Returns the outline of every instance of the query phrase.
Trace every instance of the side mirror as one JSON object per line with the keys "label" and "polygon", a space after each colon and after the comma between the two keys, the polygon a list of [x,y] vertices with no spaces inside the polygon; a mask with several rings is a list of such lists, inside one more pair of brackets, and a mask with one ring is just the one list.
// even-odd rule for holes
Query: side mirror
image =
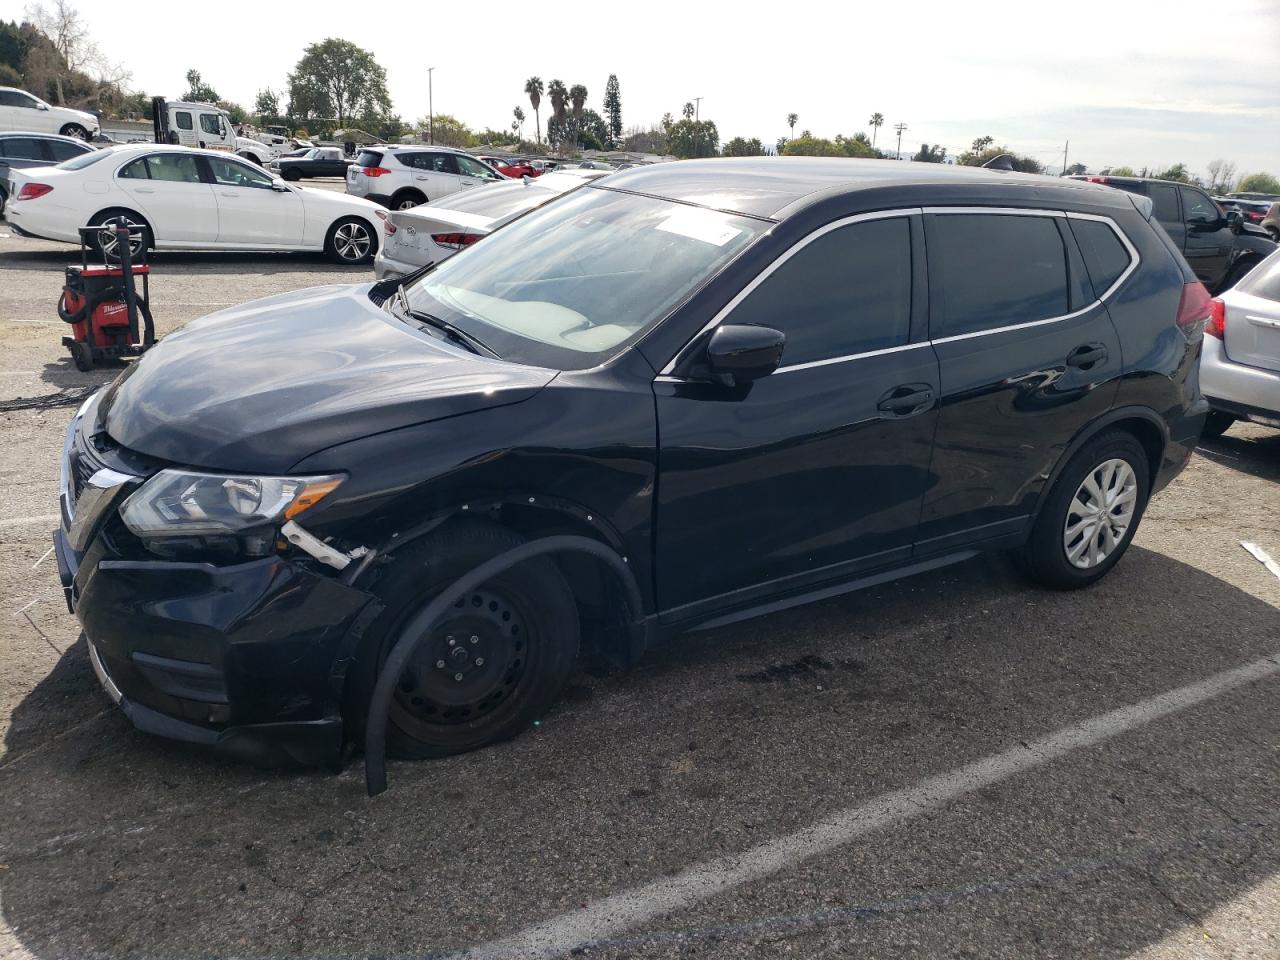
{"label": "side mirror", "polygon": [[48,104],[42,103],[38,103],[38,109],[44,111],[48,111],[50,108]]}
{"label": "side mirror", "polygon": [[706,350],[706,360],[711,373],[729,385],[738,385],[768,376],[778,368],[785,344],[785,334],[775,329],[762,326],[725,324],[719,327],[710,338]]}
{"label": "side mirror", "polygon": [[1233,230],[1238,231],[1243,221],[1243,215],[1238,209],[1226,210],[1226,224]]}
{"label": "side mirror", "polygon": [[271,183],[271,189],[276,192],[290,192],[290,188],[283,180],[273,179]]}

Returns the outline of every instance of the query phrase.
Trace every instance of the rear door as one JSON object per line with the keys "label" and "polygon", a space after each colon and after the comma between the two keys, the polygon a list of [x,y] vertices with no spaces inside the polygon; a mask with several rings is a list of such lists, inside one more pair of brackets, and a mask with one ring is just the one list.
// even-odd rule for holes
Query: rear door
{"label": "rear door", "polygon": [[1212,290],[1224,279],[1230,263],[1235,237],[1219,207],[1204,192],[1188,187],[1180,187],[1180,192],[1186,232],[1184,255],[1199,279]]}
{"label": "rear door", "polygon": [[916,553],[920,556],[950,552],[1023,531],[1048,475],[1078,430],[1111,407],[1123,365],[1119,342],[1105,306],[1097,302],[1065,217],[1057,212],[935,208],[925,214],[930,292],[930,332],[940,365],[942,404]]}
{"label": "rear door", "polygon": [[925,289],[918,217],[904,211],[864,217],[816,232],[775,261],[722,319],[723,323],[764,325],[782,330],[787,338],[779,370],[742,390],[717,383],[661,377],[654,383],[660,438],[657,571],[660,604],[674,620],[763,599],[766,594],[844,578],[908,558],[919,517],[921,497],[931,480],[928,467],[937,413],[937,362],[924,336]]}
{"label": "rear door", "polygon": [[1180,251],[1185,250],[1186,230],[1179,202],[1177,187],[1168,183],[1147,182],[1145,185],[1147,193],[1153,204],[1153,216],[1161,225]]}
{"label": "rear door", "polygon": [[41,133],[57,133],[57,120],[49,109],[41,109],[42,103],[35,98],[21,91],[0,91],[0,119],[5,123],[0,129]]}
{"label": "rear door", "polygon": [[210,173],[218,211],[218,242],[296,248],[301,245],[303,237],[304,212],[302,198],[291,189],[280,191],[273,189],[273,178],[256,166],[233,158],[207,157],[202,159]]}
{"label": "rear door", "polygon": [[502,181],[503,177],[479,161],[471,157],[459,155],[456,158],[460,174],[459,181],[461,188],[466,189]]}
{"label": "rear door", "polygon": [[218,209],[213,187],[203,178],[197,154],[182,152],[167,152],[144,156],[125,165],[117,174],[117,184],[149,222],[158,245],[205,245],[215,243],[218,236]]}
{"label": "rear door", "polygon": [[414,185],[426,194],[428,202],[460,191],[459,170],[455,155],[445,153],[427,152],[413,155],[412,160]]}

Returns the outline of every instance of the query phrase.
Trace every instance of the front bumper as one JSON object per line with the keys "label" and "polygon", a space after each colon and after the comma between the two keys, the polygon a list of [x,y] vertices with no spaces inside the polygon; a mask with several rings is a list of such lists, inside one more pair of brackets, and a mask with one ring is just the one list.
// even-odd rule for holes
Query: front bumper
{"label": "front bumper", "polygon": [[371,596],[301,562],[278,555],[227,565],[154,559],[131,544],[116,511],[130,485],[122,483],[119,495],[94,498],[92,482],[78,479],[90,470],[102,470],[82,442],[79,415],[69,430],[64,470],[63,523],[53,535],[58,570],[68,605],[82,625],[96,674],[104,688],[140,731],[210,748],[221,754],[265,764],[329,765],[337,761],[343,740],[342,707],[347,666],[352,662],[363,627],[379,608]]}
{"label": "front bumper", "polygon": [[1200,388],[1213,409],[1272,427],[1280,427],[1280,372],[1234,362],[1227,356],[1222,340],[1206,336],[1200,371]]}

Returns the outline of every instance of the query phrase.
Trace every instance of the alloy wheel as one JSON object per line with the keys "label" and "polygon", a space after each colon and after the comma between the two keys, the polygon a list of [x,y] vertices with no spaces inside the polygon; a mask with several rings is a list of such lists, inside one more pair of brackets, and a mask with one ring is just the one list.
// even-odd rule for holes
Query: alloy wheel
{"label": "alloy wheel", "polygon": [[1063,545],[1068,561],[1078,569],[1090,569],[1104,562],[1124,540],[1134,517],[1137,500],[1138,482],[1134,470],[1126,460],[1114,458],[1103,462],[1086,474],[1069,504],[1063,531]]}
{"label": "alloy wheel", "polygon": [[396,207],[397,210],[405,210],[410,209],[418,205],[418,201],[411,199],[404,199]]}
{"label": "alloy wheel", "polygon": [[[142,226],[125,216],[114,216],[103,221],[99,226],[103,228],[98,234],[98,242],[103,253],[107,258],[118,259],[118,240],[113,228],[117,226],[126,226],[132,229]],[[142,232],[131,233],[129,243],[131,261],[136,261],[137,257],[143,246],[144,238]]]}
{"label": "alloy wheel", "polygon": [[343,260],[354,263],[359,262],[367,257],[371,249],[372,241],[368,230],[363,225],[353,222],[341,224],[335,231],[333,243],[338,256]]}

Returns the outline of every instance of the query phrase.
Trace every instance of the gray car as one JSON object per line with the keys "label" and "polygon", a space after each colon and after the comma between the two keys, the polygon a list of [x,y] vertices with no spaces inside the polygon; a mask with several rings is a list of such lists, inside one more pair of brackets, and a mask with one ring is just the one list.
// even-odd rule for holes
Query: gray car
{"label": "gray car", "polygon": [[0,132],[0,215],[8,199],[9,170],[53,165],[91,151],[95,148],[76,138],[52,134],[17,132]]}
{"label": "gray car", "polygon": [[1204,338],[1200,375],[1201,391],[1212,407],[1205,429],[1206,436],[1219,436],[1237,420],[1247,420],[1280,429],[1280,251],[1276,251],[1243,278],[1238,284],[1212,301],[1212,316]]}

